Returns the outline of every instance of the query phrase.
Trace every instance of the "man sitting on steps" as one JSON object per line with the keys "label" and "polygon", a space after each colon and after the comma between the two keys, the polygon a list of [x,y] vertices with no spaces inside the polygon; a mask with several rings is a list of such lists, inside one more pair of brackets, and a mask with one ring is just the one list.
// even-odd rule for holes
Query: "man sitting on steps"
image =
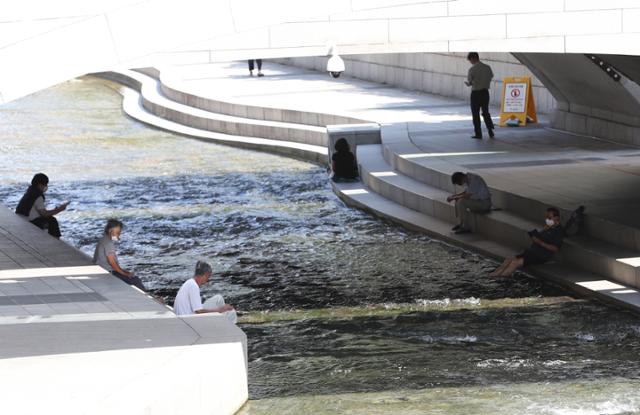
{"label": "man sitting on steps", "polygon": [[560,222],[560,215],[557,208],[549,207],[546,212],[545,225],[541,231],[533,230],[528,233],[532,240],[532,245],[522,253],[511,259],[507,259],[494,271],[488,276],[493,277],[510,277],[518,268],[548,262],[561,247],[564,235],[564,230]]}
{"label": "man sitting on steps", "polygon": [[127,284],[132,285],[146,292],[146,288],[141,280],[132,272],[122,268],[118,260],[115,244],[119,242],[124,225],[121,221],[112,218],[108,220],[104,228],[104,232],[95,249],[94,254],[93,261]]}
{"label": "man sitting on steps", "polygon": [[21,199],[16,209],[16,214],[27,217],[30,222],[42,229],[47,229],[49,234],[56,238],[60,238],[61,234],[58,222],[55,215],[67,209],[69,202],[65,202],[51,210],[46,209],[45,204],[45,194],[48,189],[49,178],[44,173],[37,173],[33,178],[29,187]]}
{"label": "man sitting on steps", "polygon": [[471,213],[475,212],[480,213],[485,213],[491,211],[491,194],[483,178],[476,174],[470,173],[454,172],[451,178],[453,184],[457,186],[465,186],[464,191],[447,197],[447,202],[455,202],[456,216],[461,222],[452,228],[455,234],[471,233]]}

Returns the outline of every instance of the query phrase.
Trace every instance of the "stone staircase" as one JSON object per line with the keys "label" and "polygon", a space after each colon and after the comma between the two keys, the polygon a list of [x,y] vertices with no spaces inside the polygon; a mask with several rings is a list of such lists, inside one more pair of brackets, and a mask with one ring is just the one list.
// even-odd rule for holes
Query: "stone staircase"
{"label": "stone staircase", "polygon": [[[417,157],[402,157],[407,154],[418,154],[422,151],[413,145],[407,137],[406,129],[395,126],[382,126],[382,145],[359,146],[358,154],[362,180],[367,188],[396,203],[420,213],[436,218],[450,225],[456,223],[454,206],[446,202],[446,197],[455,191],[449,177],[454,171],[463,170],[461,166],[433,158],[426,161]],[[567,238],[557,259],[559,263],[574,267],[632,287],[640,287],[640,252],[637,248],[635,236],[639,230],[619,224],[613,224],[601,218],[588,216],[587,223],[580,235]],[[500,208],[489,213],[474,215],[475,232],[498,243],[520,251],[531,243],[526,231],[540,227],[545,209],[553,204],[537,200],[503,189],[492,187],[494,207]],[[566,208],[563,213],[566,219],[570,213]]]}
{"label": "stone staircase", "polygon": [[125,110],[130,116],[160,128],[193,136],[251,149],[271,151],[322,163],[326,163],[327,145],[326,126],[318,126],[324,122],[361,123],[365,120],[334,115],[259,107],[219,100],[197,97],[162,84],[159,79],[161,74],[152,68],[147,68],[140,70],[124,70],[92,74],[124,85],[137,92],[137,104],[135,97],[129,97]]}

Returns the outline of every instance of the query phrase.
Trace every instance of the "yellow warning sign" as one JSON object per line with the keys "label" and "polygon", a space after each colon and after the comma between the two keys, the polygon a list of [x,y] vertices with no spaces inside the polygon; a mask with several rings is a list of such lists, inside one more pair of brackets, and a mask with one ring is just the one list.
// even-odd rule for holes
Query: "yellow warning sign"
{"label": "yellow warning sign", "polygon": [[503,80],[503,85],[501,106],[500,121],[499,125],[502,127],[507,126],[524,126],[529,122],[537,122],[537,118],[530,77],[505,77]]}

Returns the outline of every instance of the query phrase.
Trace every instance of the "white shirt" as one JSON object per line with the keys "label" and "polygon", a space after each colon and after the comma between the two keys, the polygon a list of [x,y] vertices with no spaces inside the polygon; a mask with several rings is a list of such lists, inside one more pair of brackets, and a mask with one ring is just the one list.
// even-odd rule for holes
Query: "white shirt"
{"label": "white shirt", "polygon": [[176,315],[184,315],[195,314],[196,311],[203,309],[200,293],[200,288],[194,279],[190,278],[182,285],[177,294],[174,303],[174,311]]}
{"label": "white shirt", "polygon": [[34,202],[32,207],[29,213],[28,220],[32,221],[40,217],[41,216],[39,212],[38,213],[38,209],[43,210],[45,209],[44,198],[40,195]]}

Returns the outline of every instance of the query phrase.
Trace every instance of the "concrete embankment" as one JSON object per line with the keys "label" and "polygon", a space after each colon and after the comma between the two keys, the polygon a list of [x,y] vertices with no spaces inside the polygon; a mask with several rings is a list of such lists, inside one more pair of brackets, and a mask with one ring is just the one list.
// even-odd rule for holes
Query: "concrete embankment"
{"label": "concrete embankment", "polygon": [[[578,293],[635,310],[640,306],[639,273],[635,259],[640,257],[639,232],[624,213],[626,204],[637,202],[633,199],[614,206],[601,199],[614,198],[620,184],[636,178],[614,166],[621,166],[638,151],[633,147],[566,134],[546,128],[544,124],[524,129],[498,130],[498,139],[489,141],[469,141],[467,133],[470,121],[467,102],[415,93],[347,78],[335,82],[318,73],[271,64],[271,69],[285,76],[250,79],[236,75],[245,69],[239,65],[210,65],[155,71],[141,83],[149,82],[149,88],[140,87],[142,98],[125,99],[125,110],[133,117],[156,126],[199,138],[211,135],[213,140],[239,146],[238,141],[251,140],[251,147],[321,163],[326,160],[328,139],[313,138],[299,131],[331,120],[355,124],[362,121],[377,122],[382,126],[379,141],[358,144],[357,153],[363,183],[334,185],[334,191],[347,203],[407,227],[498,259],[511,257],[528,245],[526,231],[539,226],[545,206],[558,206],[565,217],[580,204],[587,203],[589,216],[581,235],[567,240],[558,260],[529,270],[536,275]],[[475,171],[487,178],[494,196],[494,205],[502,210],[475,217],[476,232],[471,235],[452,235],[450,229],[456,219],[452,206],[443,201],[454,190],[449,181],[450,173],[458,171]],[[264,126],[254,128],[256,122],[279,122],[294,109],[297,119],[267,140],[259,136],[272,134]],[[234,113],[235,130],[225,123],[208,122],[229,114]],[[311,90],[306,90],[307,100],[299,100],[301,81],[313,81]],[[594,182],[602,184],[604,191],[596,198],[585,186]],[[217,77],[198,77],[198,73],[219,73]],[[250,137],[234,136],[233,132],[251,132]]]}
{"label": "concrete embankment", "polygon": [[[199,316],[179,318],[168,308],[156,302],[148,295],[124,283],[93,264],[90,258],[67,244],[48,235],[0,205],[0,359],[2,404],[7,413],[24,414],[64,413],[69,414],[234,414],[248,398],[247,377],[247,342],[245,334],[223,316]],[[226,376],[210,376],[223,372]]]}

